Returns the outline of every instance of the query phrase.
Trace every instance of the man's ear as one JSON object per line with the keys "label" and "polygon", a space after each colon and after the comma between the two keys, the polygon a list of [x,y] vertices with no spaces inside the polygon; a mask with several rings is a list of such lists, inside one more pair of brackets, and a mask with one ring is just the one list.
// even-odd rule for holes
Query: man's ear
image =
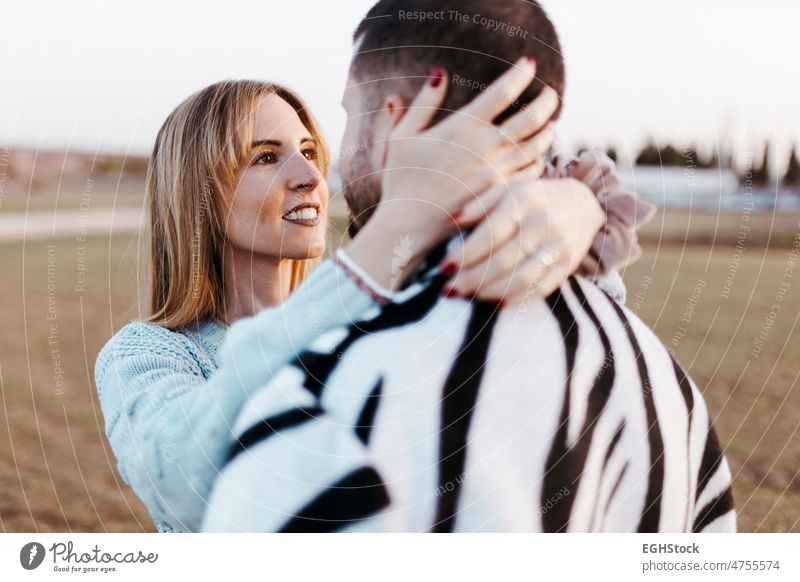
{"label": "man's ear", "polygon": [[391,127],[394,128],[400,121],[402,119],[406,112],[407,105],[404,99],[399,95],[395,94],[391,94],[384,101],[383,107],[391,121]]}
{"label": "man's ear", "polygon": [[406,112],[407,108],[407,103],[399,94],[392,94],[387,96],[382,105],[381,109],[376,115],[375,120],[373,160],[376,167],[382,169],[385,165],[389,144],[389,137],[392,131],[402,119]]}

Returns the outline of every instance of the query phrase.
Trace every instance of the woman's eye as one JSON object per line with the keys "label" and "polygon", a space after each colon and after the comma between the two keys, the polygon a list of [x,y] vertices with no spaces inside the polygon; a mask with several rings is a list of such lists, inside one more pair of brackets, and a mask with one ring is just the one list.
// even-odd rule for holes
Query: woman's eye
{"label": "woman's eye", "polygon": [[315,148],[311,148],[307,149],[302,152],[305,158],[308,160],[312,161],[317,159],[318,155],[317,149]]}
{"label": "woman's eye", "polygon": [[259,165],[273,164],[277,162],[277,156],[272,152],[264,152],[258,156],[254,161],[254,165]]}

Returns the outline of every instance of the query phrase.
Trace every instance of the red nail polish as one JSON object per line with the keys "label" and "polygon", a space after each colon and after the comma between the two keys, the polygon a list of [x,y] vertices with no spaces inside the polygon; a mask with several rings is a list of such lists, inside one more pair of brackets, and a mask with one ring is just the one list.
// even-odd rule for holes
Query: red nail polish
{"label": "red nail polish", "polygon": [[527,61],[531,64],[535,65],[536,64],[536,60],[531,56],[526,56]]}
{"label": "red nail polish", "polygon": [[439,66],[433,68],[429,77],[429,82],[431,86],[435,88],[439,86],[444,75],[444,70]]}
{"label": "red nail polish", "polygon": [[456,210],[452,215],[453,220],[456,221],[457,221],[463,216],[464,212],[463,210]]}
{"label": "red nail polish", "polygon": [[448,288],[450,287],[443,289],[442,293],[445,297],[450,298],[459,298],[459,294],[458,293],[454,288]]}
{"label": "red nail polish", "polygon": [[457,269],[457,264],[450,262],[441,267],[441,273],[445,278],[449,278],[456,273]]}

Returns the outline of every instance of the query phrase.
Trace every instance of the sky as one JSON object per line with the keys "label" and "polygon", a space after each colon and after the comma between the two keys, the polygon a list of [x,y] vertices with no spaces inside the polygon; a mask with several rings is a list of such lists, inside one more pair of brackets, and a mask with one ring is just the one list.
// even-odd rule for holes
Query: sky
{"label": "sky", "polygon": [[[340,101],[352,48],[351,33],[373,2],[369,0],[296,0],[157,2],[148,0],[129,2],[43,0],[39,2],[8,2],[3,6],[3,49],[0,53],[0,145],[148,154],[158,129],[169,112],[190,93],[223,78],[271,79],[296,89],[309,104],[336,152],[346,119]],[[650,139],[679,146],[695,142],[706,152],[722,143],[733,143],[737,159],[759,155],[765,139],[774,142],[782,155],[792,143],[800,140],[800,46],[796,26],[800,19],[800,4],[787,0],[765,2],[706,0],[658,2],[635,0],[542,0],[558,30],[567,65],[566,103],[558,128],[559,148],[615,146],[623,160]]]}

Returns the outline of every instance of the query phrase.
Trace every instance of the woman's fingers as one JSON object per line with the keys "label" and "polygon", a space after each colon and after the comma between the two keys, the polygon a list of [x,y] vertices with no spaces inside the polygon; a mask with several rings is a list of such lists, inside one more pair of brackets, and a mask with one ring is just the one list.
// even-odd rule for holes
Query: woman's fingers
{"label": "woman's fingers", "polygon": [[500,280],[508,281],[515,268],[525,259],[525,254],[520,245],[509,242],[490,257],[471,268],[465,268],[459,271],[456,276],[446,284],[443,292],[449,296],[469,297],[477,296],[478,290],[482,287],[486,287]]}
{"label": "woman's fingers", "polygon": [[[528,192],[524,191],[522,196],[524,206],[518,205],[511,195],[506,194],[504,199],[491,210],[488,215],[466,239],[463,244],[451,250],[442,263],[447,272],[455,272],[467,269],[480,268],[481,264],[494,259],[494,255],[499,255],[500,269],[506,273],[513,267],[504,263],[516,249],[522,249],[523,255],[515,264],[536,250],[548,233],[549,227],[546,209],[531,199]],[[519,211],[519,219],[513,216],[515,209]]]}
{"label": "woman's fingers", "polygon": [[454,268],[448,265],[454,264],[457,269],[469,268],[484,260],[499,249],[515,235],[531,210],[531,201],[528,196],[521,196],[519,201],[508,185],[504,185],[505,191],[502,195],[500,201],[488,212],[486,216],[467,237],[463,243],[450,251],[442,262],[443,267],[451,272]]}
{"label": "woman's fingers", "polygon": [[494,186],[482,193],[475,196],[461,209],[452,216],[458,226],[462,228],[468,227],[475,224],[479,221],[487,218],[489,214],[509,193],[509,187],[507,183],[502,183]]}
{"label": "woman's fingers", "polygon": [[550,87],[545,87],[539,95],[526,107],[507,120],[500,126],[508,137],[516,142],[532,136],[549,123],[559,104],[559,97],[557,92]]}
{"label": "woman's fingers", "polygon": [[510,305],[537,300],[548,296],[567,279],[570,273],[569,266],[563,259],[563,255],[559,255],[557,249],[559,243],[555,241],[548,241],[535,252],[519,264],[509,277],[500,278],[489,284],[485,285],[475,294],[477,299],[489,301],[501,301],[506,305]]}
{"label": "woman's fingers", "polygon": [[545,163],[543,159],[539,159],[538,161],[528,166],[524,166],[518,169],[511,174],[508,181],[509,183],[520,184],[529,184],[541,178],[544,172],[545,167]]}
{"label": "woman's fingers", "polygon": [[474,296],[480,299],[492,300],[500,297],[484,296],[484,290],[495,287],[497,282],[505,281],[506,285],[531,253],[531,249],[537,249],[541,242],[543,230],[531,224],[532,228],[523,228],[513,237],[489,256],[473,267],[462,269],[448,285],[456,294],[463,296]]}
{"label": "woman's fingers", "polygon": [[443,68],[438,66],[433,68],[424,86],[417,94],[393,132],[395,136],[410,136],[422,131],[426,128],[439,109],[447,94],[447,73]]}
{"label": "woman's fingers", "polygon": [[524,141],[513,145],[503,154],[502,160],[498,162],[498,166],[503,169],[507,168],[514,170],[526,167],[532,164],[539,163],[547,152],[552,146],[555,140],[555,132],[551,124],[549,124],[535,135]]}
{"label": "woman's fingers", "polygon": [[527,171],[531,174],[531,179],[537,179],[541,178],[544,173],[545,169],[545,162],[541,159],[531,165],[522,168],[523,171]]}
{"label": "woman's fingers", "polygon": [[536,68],[534,60],[530,57],[523,57],[514,64],[502,75],[493,82],[481,93],[460,110],[462,114],[470,116],[489,124],[502,112],[517,100],[534,79]]}
{"label": "woman's fingers", "polygon": [[[530,271],[522,278],[522,282],[516,282],[503,299],[505,304],[514,305],[523,302],[529,302],[548,297],[552,293],[566,281],[571,274],[570,265],[563,257],[550,264],[543,263],[540,257],[532,257],[528,267]],[[546,243],[542,248],[548,248]]]}
{"label": "woman's fingers", "polygon": [[[485,218],[488,209],[495,206],[503,196],[511,195],[511,191],[521,184],[530,184],[541,178],[545,171],[545,161],[541,156],[536,162],[521,165],[518,160],[505,159],[494,162],[490,165],[486,164],[481,165],[476,171],[464,178],[463,186],[473,192],[471,198],[465,202],[460,212],[454,213],[454,218],[461,227],[474,225],[477,218]],[[509,170],[511,161],[516,164]]]}
{"label": "woman's fingers", "polygon": [[[530,286],[530,290],[529,300],[541,299],[549,296],[567,280],[572,273],[568,264],[564,261],[560,261],[551,267],[543,267],[538,283]],[[509,298],[509,303],[512,304],[519,300],[512,294]],[[524,299],[526,297],[524,293],[521,297]]]}

